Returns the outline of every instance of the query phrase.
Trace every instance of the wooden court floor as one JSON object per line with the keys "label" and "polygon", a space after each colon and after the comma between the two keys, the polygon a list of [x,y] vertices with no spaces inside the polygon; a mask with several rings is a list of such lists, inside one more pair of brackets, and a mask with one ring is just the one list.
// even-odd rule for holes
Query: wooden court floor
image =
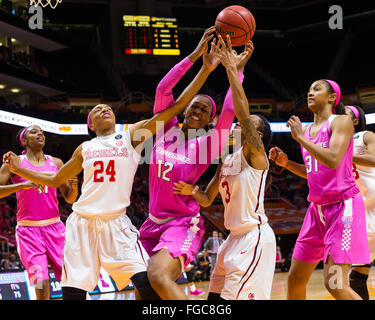
{"label": "wooden court floor", "polygon": [[[307,300],[333,300],[333,298],[324,287],[323,280],[323,269],[316,269],[313,273],[307,287]],[[271,300],[286,300],[287,280],[287,273],[283,272],[275,273],[271,296]],[[90,296],[92,300],[133,300],[135,299],[133,290],[129,290],[121,292],[95,295]],[[190,288],[190,284],[181,285],[188,296],[194,300],[206,300],[208,287],[209,281],[194,283],[198,289],[206,292],[199,296],[189,296]],[[368,285],[370,300],[375,300],[375,267],[372,267],[370,273],[369,278],[367,283]]]}

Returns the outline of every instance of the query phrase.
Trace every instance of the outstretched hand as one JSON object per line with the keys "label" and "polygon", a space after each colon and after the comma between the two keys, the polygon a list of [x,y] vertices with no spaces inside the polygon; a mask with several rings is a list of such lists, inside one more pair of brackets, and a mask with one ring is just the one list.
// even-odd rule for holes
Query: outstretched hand
{"label": "outstretched hand", "polygon": [[190,55],[189,57],[190,61],[195,62],[200,57],[204,54],[207,49],[208,42],[214,37],[215,26],[212,26],[210,27],[204,31],[204,33],[197,46],[194,50]]}
{"label": "outstretched hand", "polygon": [[[203,56],[203,64],[206,68],[212,72],[220,63],[220,60],[218,56],[214,53],[212,49],[208,52],[208,44],[206,44]],[[212,47],[212,45],[216,45],[216,39],[213,39],[211,43],[211,49]]]}
{"label": "outstretched hand", "polygon": [[179,183],[174,183],[174,185],[173,190],[174,194],[188,195],[192,195],[192,193],[195,187],[194,185],[191,185],[182,181],[177,182]]}
{"label": "outstretched hand", "polygon": [[254,45],[252,41],[250,39],[246,44],[244,50],[239,56],[239,58],[237,64],[237,71],[243,73],[245,66],[250,59],[254,51]]}
{"label": "outstretched hand", "polygon": [[227,42],[226,44],[223,39],[219,34],[219,40],[217,44],[213,42],[211,44],[211,51],[219,58],[221,62],[224,66],[226,68],[232,67],[236,67],[239,72],[243,72],[246,64],[249,60],[254,50],[254,46],[251,40],[245,45],[244,51],[240,54],[233,50],[230,38],[227,34],[226,40]]}

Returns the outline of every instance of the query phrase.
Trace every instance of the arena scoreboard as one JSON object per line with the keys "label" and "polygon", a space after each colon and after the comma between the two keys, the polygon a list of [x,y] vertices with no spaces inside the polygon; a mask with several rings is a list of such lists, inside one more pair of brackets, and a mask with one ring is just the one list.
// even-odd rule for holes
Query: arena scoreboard
{"label": "arena scoreboard", "polygon": [[175,18],[171,18],[147,16],[123,15],[124,50],[126,54],[135,54],[139,55],[143,54],[148,55],[180,55],[180,47],[178,30],[177,19]]}

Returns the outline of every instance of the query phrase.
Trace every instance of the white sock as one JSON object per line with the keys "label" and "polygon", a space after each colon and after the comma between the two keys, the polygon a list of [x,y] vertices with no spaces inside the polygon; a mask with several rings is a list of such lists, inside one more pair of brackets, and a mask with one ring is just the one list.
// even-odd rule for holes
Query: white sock
{"label": "white sock", "polygon": [[195,291],[196,289],[196,288],[195,284],[193,284],[191,286],[190,285],[191,291]]}

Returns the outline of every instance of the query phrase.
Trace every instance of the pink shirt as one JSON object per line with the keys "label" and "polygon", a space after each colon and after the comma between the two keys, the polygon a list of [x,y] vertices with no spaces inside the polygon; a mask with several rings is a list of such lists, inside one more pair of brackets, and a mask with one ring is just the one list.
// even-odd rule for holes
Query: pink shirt
{"label": "pink shirt", "polygon": [[[57,194],[57,190],[58,189],[46,186],[43,193],[39,194],[34,188],[27,189],[23,189],[16,192],[17,202],[17,221],[28,220],[44,220],[59,217]],[[31,164],[24,154],[21,158],[21,167],[40,172],[56,172],[59,170],[52,158],[46,155],[46,160],[44,165],[39,167]],[[15,184],[24,182],[28,180],[16,175],[11,180]]]}
{"label": "pink shirt", "polygon": [[[322,164],[312,157],[308,151],[301,147],[303,159],[305,164],[309,189],[308,201],[319,205],[333,203],[343,201],[353,197],[359,192],[352,171],[353,143],[353,139],[352,139],[345,154],[338,167],[334,169],[331,169]],[[311,123],[308,127],[305,132],[304,136],[315,144],[325,148],[329,148],[330,139],[332,134],[330,127],[331,121],[338,115],[331,115],[329,119],[323,124],[316,137],[311,137],[310,134]]]}
{"label": "pink shirt", "polygon": [[[174,183],[181,180],[191,184],[195,184],[214,159],[217,158],[227,143],[230,131],[235,115],[233,107],[233,101],[230,88],[223,103],[223,108],[211,134],[197,138],[193,138],[180,143],[177,138],[181,131],[176,117],[167,123],[163,133],[157,132],[149,169],[149,187],[150,191],[149,210],[150,214],[159,219],[164,219],[172,217],[179,217],[194,216],[200,211],[200,207],[197,201],[191,196],[178,195],[173,193],[173,189]],[[154,108],[154,114],[158,113],[174,104],[172,89],[175,85],[193,64],[187,57],[178,64],[172,68],[159,84],[156,93]],[[241,81],[243,81],[243,74],[239,74]]]}

